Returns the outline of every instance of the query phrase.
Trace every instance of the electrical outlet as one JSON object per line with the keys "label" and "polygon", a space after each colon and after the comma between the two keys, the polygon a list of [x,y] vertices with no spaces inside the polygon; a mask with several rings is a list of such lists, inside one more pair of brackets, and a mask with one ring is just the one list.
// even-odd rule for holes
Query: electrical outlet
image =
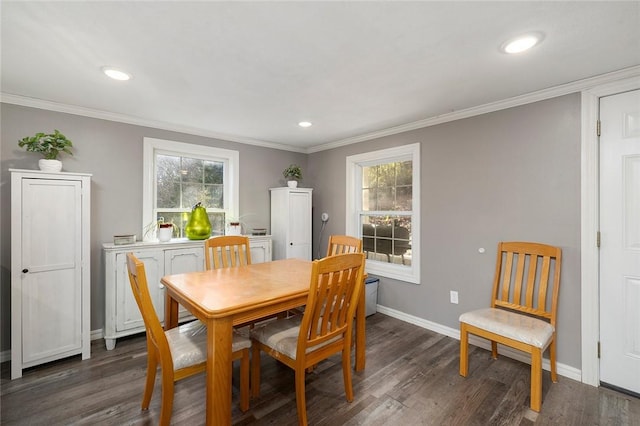
{"label": "electrical outlet", "polygon": [[450,303],[454,304],[458,304],[458,292],[456,291],[450,291]]}
{"label": "electrical outlet", "polygon": [[329,214],[325,212],[326,213],[322,213],[321,218],[322,222],[327,222],[329,219]]}

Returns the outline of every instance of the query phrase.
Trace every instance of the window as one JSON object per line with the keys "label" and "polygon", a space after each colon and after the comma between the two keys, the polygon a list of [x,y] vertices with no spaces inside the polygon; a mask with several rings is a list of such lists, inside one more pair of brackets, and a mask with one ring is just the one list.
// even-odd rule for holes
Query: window
{"label": "window", "polygon": [[184,237],[184,230],[193,206],[200,201],[206,209],[212,226],[212,235],[223,235],[227,220],[238,216],[239,153],[236,151],[144,137],[143,154],[143,169],[144,173],[143,196],[143,240],[151,240],[155,238],[155,233],[145,231],[154,227],[158,220],[172,222],[177,230],[173,237]]}
{"label": "window", "polygon": [[420,234],[419,143],[351,156],[346,158],[347,194],[346,230],[348,235],[356,235],[363,239],[363,249],[367,257],[367,272],[373,274],[419,284],[420,274],[419,262]]}

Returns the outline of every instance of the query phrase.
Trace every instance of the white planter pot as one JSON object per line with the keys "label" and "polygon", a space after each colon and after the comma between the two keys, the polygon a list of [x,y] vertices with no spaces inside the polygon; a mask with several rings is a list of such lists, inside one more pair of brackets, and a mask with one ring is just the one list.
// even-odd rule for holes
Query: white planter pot
{"label": "white planter pot", "polygon": [[227,232],[227,235],[234,235],[238,236],[241,235],[241,225],[239,224],[235,225],[229,224]]}
{"label": "white planter pot", "polygon": [[299,181],[293,180],[289,180],[287,183],[288,187],[291,188],[297,188],[298,182]]}
{"label": "white planter pot", "polygon": [[171,240],[173,233],[173,227],[165,227],[163,228],[159,228],[158,231],[158,238],[160,242],[168,242]]}
{"label": "white planter pot", "polygon": [[40,159],[38,164],[41,171],[50,172],[60,172],[62,168],[62,164],[60,160]]}

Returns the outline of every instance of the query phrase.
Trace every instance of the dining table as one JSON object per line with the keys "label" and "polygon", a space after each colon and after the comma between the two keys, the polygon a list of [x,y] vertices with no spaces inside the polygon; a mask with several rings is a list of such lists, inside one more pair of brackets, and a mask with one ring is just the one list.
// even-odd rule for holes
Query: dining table
{"label": "dining table", "polygon": [[[231,363],[233,327],[288,311],[306,304],[310,286],[312,261],[292,258],[228,268],[169,275],[160,278],[165,287],[165,330],[178,326],[178,309],[180,304],[207,326],[206,405],[206,425],[231,425],[232,373]],[[365,367],[365,293],[363,284],[356,313],[355,370],[362,371]]]}

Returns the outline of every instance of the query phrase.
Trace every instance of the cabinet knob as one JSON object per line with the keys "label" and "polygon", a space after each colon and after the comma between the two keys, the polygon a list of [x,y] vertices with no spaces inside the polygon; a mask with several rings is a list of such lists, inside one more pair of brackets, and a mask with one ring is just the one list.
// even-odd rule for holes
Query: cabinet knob
{"label": "cabinet knob", "polygon": [[30,271],[26,268],[22,270],[22,273],[27,273]]}
{"label": "cabinet knob", "polygon": [[290,246],[294,245],[292,244],[294,243],[290,242]]}

